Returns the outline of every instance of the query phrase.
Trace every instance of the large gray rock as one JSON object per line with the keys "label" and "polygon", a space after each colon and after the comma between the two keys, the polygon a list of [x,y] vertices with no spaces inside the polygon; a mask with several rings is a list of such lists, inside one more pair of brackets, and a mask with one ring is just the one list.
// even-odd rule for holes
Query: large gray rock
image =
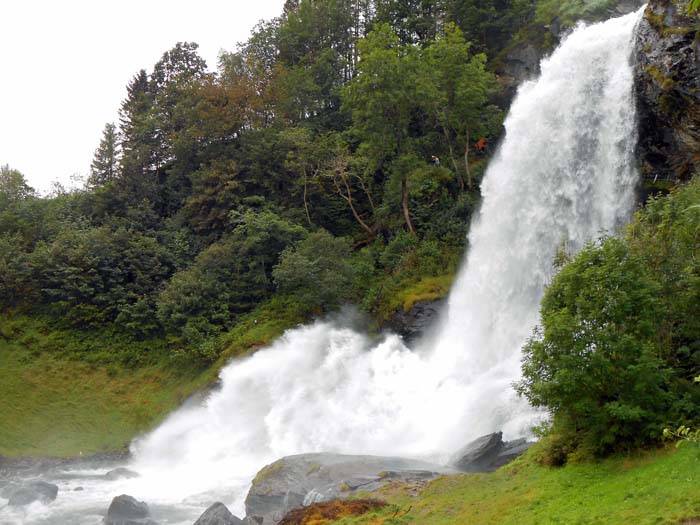
{"label": "large gray rock", "polygon": [[216,502],[207,509],[193,525],[244,525],[244,522],[232,514],[224,504],[220,502]]}
{"label": "large gray rock", "polygon": [[138,473],[123,467],[119,467],[109,471],[104,475],[104,479],[108,480],[113,481],[121,479],[131,479],[136,478],[141,476]]}
{"label": "large gray rock", "polygon": [[439,312],[444,305],[444,298],[432,301],[417,301],[409,311],[400,310],[395,313],[386,321],[385,326],[395,333],[399,334],[408,342],[415,340],[424,334],[438,316]]}
{"label": "large gray rock", "polygon": [[30,504],[36,501],[44,503],[49,503],[55,500],[59,489],[56,485],[42,481],[27,481],[29,482],[12,483],[4,487],[0,492],[0,496],[9,500],[7,505],[14,506],[22,506]]}
{"label": "large gray rock", "polygon": [[700,170],[700,66],[700,44],[697,39],[700,22],[696,16],[688,17],[677,2],[664,0],[651,0],[637,29],[636,44],[635,89],[639,122],[638,155],[645,187],[645,194],[665,189],[689,178]]}
{"label": "large gray rock", "polygon": [[[441,473],[456,473],[453,469],[446,467],[409,459],[373,456],[355,456],[321,453],[323,454],[307,454],[285,457],[263,468],[257,475],[245,500],[246,512],[250,523],[275,524],[289,511],[303,506],[348,496],[359,491],[372,491],[392,481],[413,482],[423,482],[435,478]],[[253,522],[254,516],[261,519]]]}
{"label": "large gray rock", "polygon": [[502,431],[483,436],[469,443],[455,454],[449,462],[452,466],[463,472],[475,473],[480,472],[491,472],[510,462],[527,451],[534,444],[524,439],[520,439],[505,443],[502,438]]}
{"label": "large gray rock", "polygon": [[149,518],[150,512],[147,504],[139,501],[128,495],[121,495],[114,498],[111,503],[104,521],[105,525],[156,525],[156,523]]}

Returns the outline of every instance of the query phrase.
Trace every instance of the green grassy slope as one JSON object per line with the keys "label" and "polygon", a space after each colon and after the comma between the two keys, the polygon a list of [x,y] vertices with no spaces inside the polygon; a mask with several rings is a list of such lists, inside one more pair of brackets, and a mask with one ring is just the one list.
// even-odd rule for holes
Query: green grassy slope
{"label": "green grassy slope", "polygon": [[231,358],[245,355],[270,343],[287,329],[305,320],[304,312],[283,301],[273,301],[265,303],[242,319],[236,327],[216,341],[221,357],[214,363],[206,366],[185,359],[160,339],[141,342],[128,341],[109,331],[61,329],[49,320],[39,317],[5,313],[0,318],[0,456],[73,456],[124,449],[138,434],[153,428],[192,394],[214,383],[220,370]]}
{"label": "green grassy slope", "polygon": [[493,474],[446,476],[431,483],[416,496],[410,493],[415,489],[392,486],[374,495],[387,500],[394,505],[358,518],[347,518],[333,523],[345,525],[367,524],[382,525],[428,524],[432,525],[547,524],[588,524],[627,525],[700,523],[700,448],[687,447],[680,450],[671,449],[649,452],[634,457],[609,459],[595,464],[569,465],[561,468],[543,467],[535,461],[537,449]]}
{"label": "green grassy slope", "polygon": [[[88,454],[124,448],[134,436],[150,428],[191,394],[212,380],[212,373],[191,367],[177,368],[161,358],[153,358],[150,363],[134,368],[115,363],[103,364],[88,360],[78,360],[71,352],[85,351],[85,341],[80,341],[70,332],[51,330],[40,320],[21,317],[3,318],[0,323],[0,454],[9,456],[22,455],[53,455],[62,456]],[[90,344],[100,345],[100,333]]]}

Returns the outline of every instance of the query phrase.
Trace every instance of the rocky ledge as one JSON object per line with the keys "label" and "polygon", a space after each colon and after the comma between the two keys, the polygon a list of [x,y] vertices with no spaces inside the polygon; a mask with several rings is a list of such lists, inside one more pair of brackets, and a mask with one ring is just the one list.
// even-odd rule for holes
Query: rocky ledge
{"label": "rocky ledge", "polygon": [[698,38],[700,19],[697,15],[687,16],[684,9],[685,2],[678,3],[672,0],[651,0],[637,29],[635,48],[636,58],[635,87],[639,120],[639,136],[638,153],[646,193],[663,190],[688,179],[700,169],[700,45]]}
{"label": "rocky ledge", "polygon": [[417,491],[430,481],[444,474],[459,474],[465,472],[490,472],[504,465],[525,452],[532,444],[523,439],[510,442],[502,441],[502,433],[498,432],[480,438],[463,447],[452,457],[450,466],[441,465],[405,458],[374,456],[360,456],[323,453],[304,454],[285,457],[263,468],[256,476],[245,501],[247,518],[245,523],[266,525],[277,523],[292,510],[318,503],[344,499],[358,493],[371,493],[391,483],[407,484]]}
{"label": "rocky ledge", "polygon": [[420,461],[401,458],[373,456],[356,456],[326,453],[312,453],[285,457],[263,468],[257,475],[245,500],[246,513],[250,522],[264,524],[276,524],[288,511],[308,505],[347,497],[355,493],[375,490],[391,482],[424,482],[435,478],[444,473],[458,473],[455,469]]}

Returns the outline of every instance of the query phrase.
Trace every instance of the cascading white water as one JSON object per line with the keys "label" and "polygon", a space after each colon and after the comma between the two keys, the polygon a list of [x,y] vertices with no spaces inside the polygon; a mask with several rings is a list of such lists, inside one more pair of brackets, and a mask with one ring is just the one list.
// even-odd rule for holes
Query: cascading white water
{"label": "cascading white water", "polygon": [[200,404],[179,410],[153,432],[133,444],[133,466],[143,477],[106,488],[90,487],[104,498],[103,508],[112,496],[124,492],[158,505],[177,506],[170,523],[191,523],[212,499],[222,500],[241,514],[247,486],[258,468],[286,454],[317,451],[400,455],[438,459],[478,435],[503,428],[507,438],[524,434],[539,415],[515,395],[510,384],[519,377],[520,349],[537,322],[539,302],[552,271],[552,257],[563,242],[574,248],[624,222],[631,213],[636,176],[634,168],[635,122],[631,59],[633,32],[639,13],[575,30],[543,65],[540,79],[523,84],[506,120],[506,138],[482,182],[483,205],[471,228],[469,253],[451,294],[448,307],[436,335],[411,351],[397,336],[389,335],[378,342],[333,322],[319,322],[289,331],[270,347],[226,367],[221,374],[221,387]]}

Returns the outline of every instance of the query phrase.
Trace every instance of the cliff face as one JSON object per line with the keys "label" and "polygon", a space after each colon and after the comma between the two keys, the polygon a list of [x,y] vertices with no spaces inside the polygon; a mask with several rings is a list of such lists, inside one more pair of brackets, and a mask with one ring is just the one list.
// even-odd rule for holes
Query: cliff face
{"label": "cliff face", "polygon": [[559,44],[564,36],[580,21],[592,23],[634,12],[644,4],[646,0],[617,0],[608,2],[608,6],[604,9],[586,10],[577,15],[564,19],[564,12],[559,16],[555,16],[547,23],[536,22],[525,28],[515,37],[511,45],[497,59],[496,70],[511,99],[515,92],[518,85],[524,81],[538,76],[540,71],[540,63],[541,59],[552,52]]}
{"label": "cliff face", "polygon": [[685,16],[685,1],[677,3],[673,0],[651,0],[637,29],[635,86],[639,119],[638,157],[643,178],[645,194],[669,188],[679,182],[689,179],[700,167],[700,28],[700,19],[696,16]]}

